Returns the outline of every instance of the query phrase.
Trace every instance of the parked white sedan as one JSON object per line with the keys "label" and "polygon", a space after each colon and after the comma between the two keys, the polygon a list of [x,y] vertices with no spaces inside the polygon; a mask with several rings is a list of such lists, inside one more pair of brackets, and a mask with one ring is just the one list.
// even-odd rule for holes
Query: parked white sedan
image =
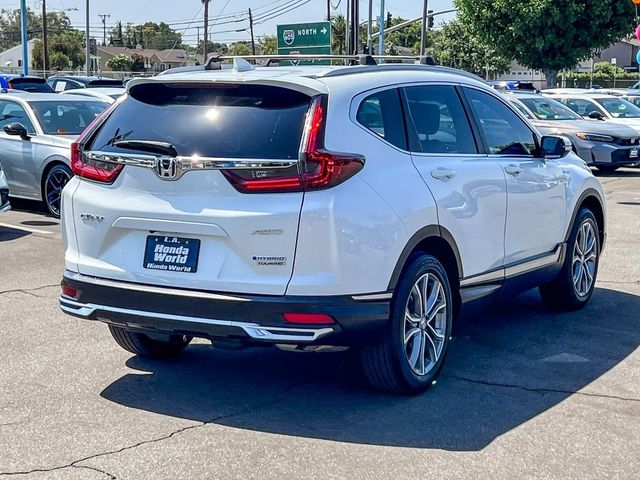
{"label": "parked white sedan", "polygon": [[0,94],[0,161],[3,166],[12,196],[35,200],[43,200],[52,215],[59,216],[61,191],[72,176],[70,158],[70,145],[92,120],[107,107],[108,103],[87,97],[65,96],[57,94],[36,94],[15,92],[10,94]]}

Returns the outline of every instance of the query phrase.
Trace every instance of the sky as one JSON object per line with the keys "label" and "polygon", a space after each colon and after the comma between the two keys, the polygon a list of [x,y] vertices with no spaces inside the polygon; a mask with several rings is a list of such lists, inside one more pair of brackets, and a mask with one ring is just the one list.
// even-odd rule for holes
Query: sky
{"label": "sky", "polygon": [[[251,39],[248,31],[236,32],[248,28],[247,13],[250,7],[254,12],[254,16],[263,22],[255,24],[255,36],[275,34],[277,24],[326,20],[327,0],[213,0],[210,4],[210,16],[216,17],[220,16],[219,24],[213,27],[213,42],[228,42]],[[110,14],[106,21],[107,28],[114,26],[117,21],[137,23],[143,23],[147,21],[172,23],[184,22],[171,26],[183,35],[183,42],[195,45],[197,38],[196,25],[202,25],[202,5],[200,0],[90,0],[90,21],[91,35],[102,41],[102,21],[98,14]],[[84,29],[86,0],[47,0],[47,10],[66,10],[74,27]],[[405,18],[419,18],[422,13],[422,0],[386,0],[386,10],[397,16]],[[452,0],[429,0],[429,8],[438,11],[452,8]],[[0,0],[0,9],[19,8],[20,0]],[[344,13],[347,0],[329,0],[337,12]],[[368,14],[368,0],[360,0],[361,21],[365,21]],[[26,0],[29,8],[41,10],[41,0]],[[379,16],[380,0],[373,0],[375,16]],[[287,13],[287,6],[303,4]],[[447,20],[451,15],[440,17]]]}

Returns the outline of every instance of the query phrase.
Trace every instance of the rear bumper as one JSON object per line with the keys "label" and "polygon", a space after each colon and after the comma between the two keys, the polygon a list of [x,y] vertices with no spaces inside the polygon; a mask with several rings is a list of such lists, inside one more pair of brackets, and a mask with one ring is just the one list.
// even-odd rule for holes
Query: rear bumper
{"label": "rear bumper", "polygon": [[[248,343],[323,345],[352,346],[372,344],[383,334],[389,315],[391,293],[357,296],[308,297],[240,295],[177,289],[108,280],[66,272],[62,280],[62,286],[73,288],[78,292],[75,299],[61,294],[59,300],[61,309],[66,313],[78,317],[122,326],[136,331],[178,334],[214,339],[218,338],[239,340]],[[327,314],[335,319],[335,323],[318,325],[294,324],[285,322],[282,315],[286,312]]]}

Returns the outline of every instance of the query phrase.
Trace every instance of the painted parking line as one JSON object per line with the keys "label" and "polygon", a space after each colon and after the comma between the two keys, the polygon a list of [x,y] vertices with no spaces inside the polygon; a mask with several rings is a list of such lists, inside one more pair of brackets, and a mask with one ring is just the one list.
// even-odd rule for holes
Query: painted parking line
{"label": "painted parking line", "polygon": [[20,225],[16,225],[4,223],[0,223],[0,227],[4,227],[6,228],[29,232],[30,233],[49,235],[55,233],[50,231],[32,228]]}

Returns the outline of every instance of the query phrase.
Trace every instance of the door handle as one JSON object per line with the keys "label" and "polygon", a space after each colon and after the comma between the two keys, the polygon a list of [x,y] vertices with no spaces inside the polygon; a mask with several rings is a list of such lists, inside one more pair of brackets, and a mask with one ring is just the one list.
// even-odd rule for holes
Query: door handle
{"label": "door handle", "polygon": [[456,172],[457,171],[449,169],[441,168],[437,168],[439,169],[431,170],[430,175],[435,179],[442,180],[444,181],[449,180],[455,176]]}
{"label": "door handle", "polygon": [[515,176],[516,176],[523,172],[522,168],[516,165],[509,165],[505,167],[505,172],[510,175]]}

